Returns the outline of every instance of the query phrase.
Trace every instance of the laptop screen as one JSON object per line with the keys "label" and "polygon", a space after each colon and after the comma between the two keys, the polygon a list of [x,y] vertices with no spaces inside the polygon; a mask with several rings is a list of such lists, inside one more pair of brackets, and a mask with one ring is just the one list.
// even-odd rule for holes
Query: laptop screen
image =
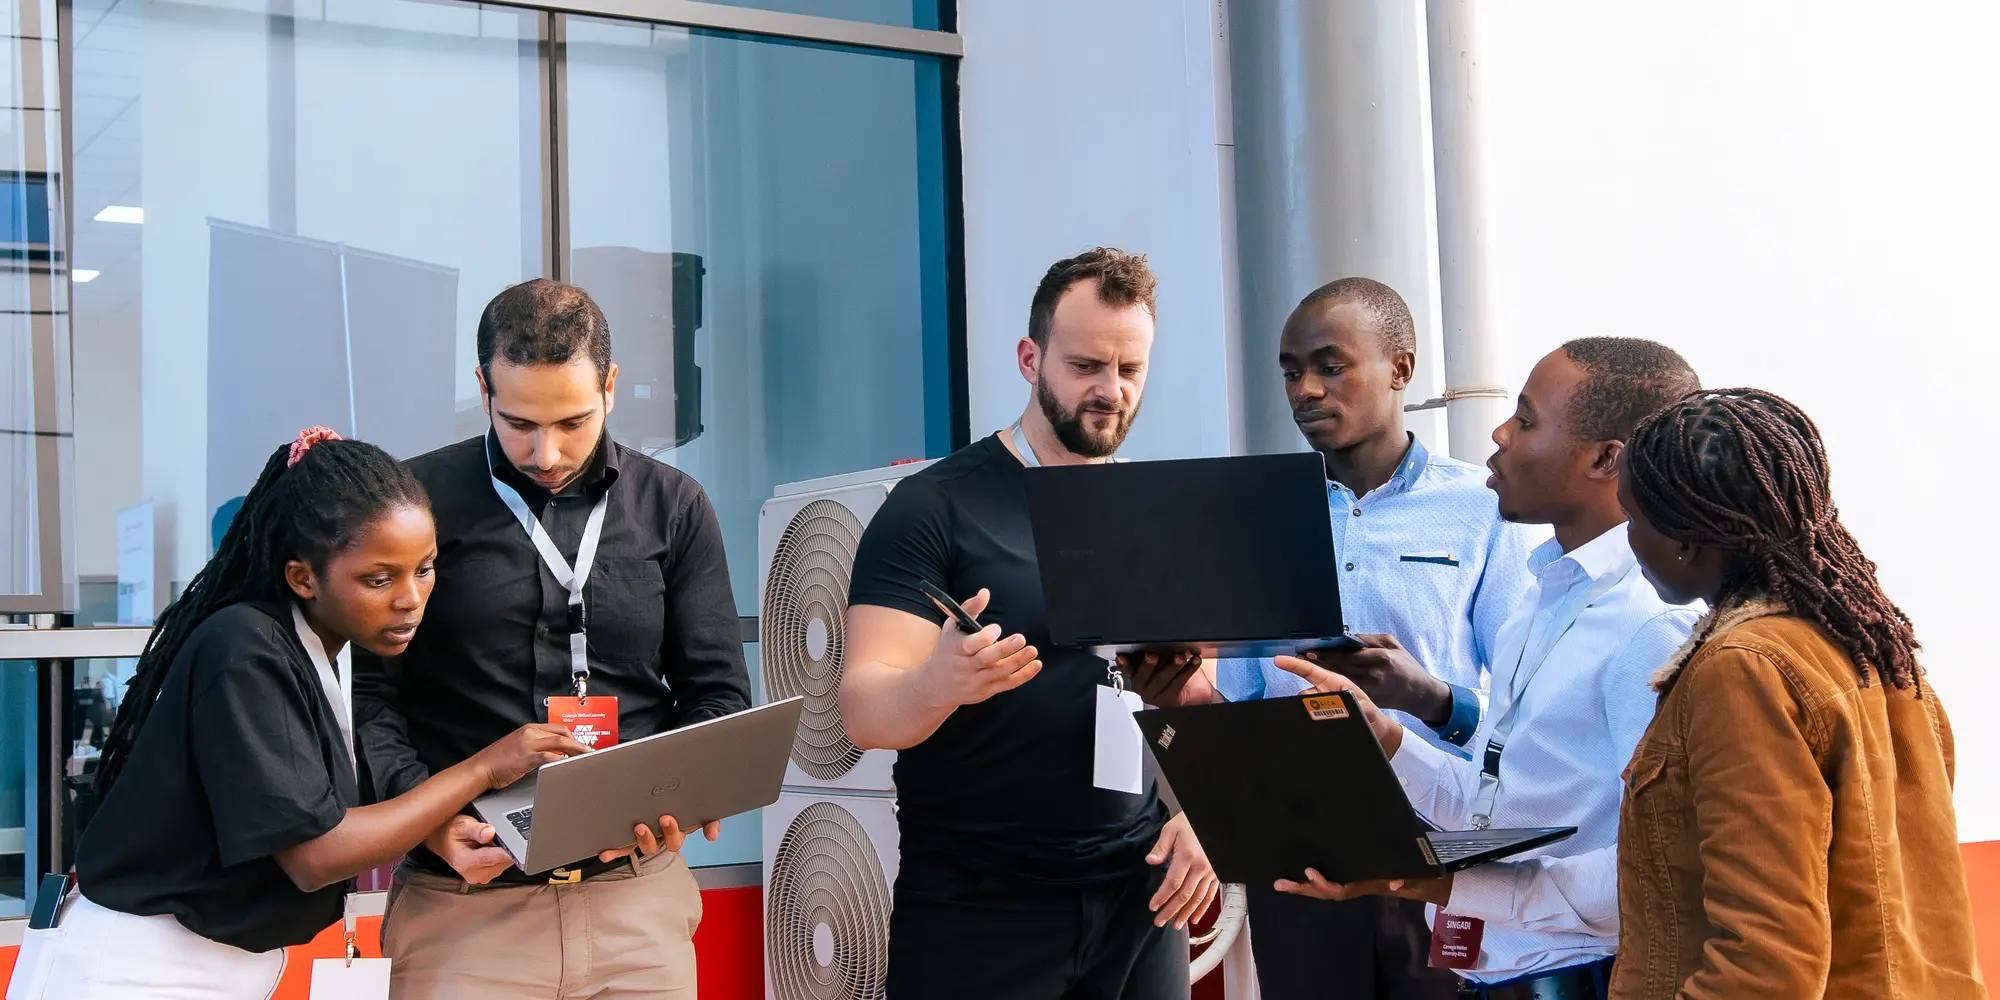
{"label": "laptop screen", "polygon": [[1052,641],[1062,645],[1249,641],[1338,636],[1343,632],[1323,461],[1317,453],[1028,468],[1027,495]]}

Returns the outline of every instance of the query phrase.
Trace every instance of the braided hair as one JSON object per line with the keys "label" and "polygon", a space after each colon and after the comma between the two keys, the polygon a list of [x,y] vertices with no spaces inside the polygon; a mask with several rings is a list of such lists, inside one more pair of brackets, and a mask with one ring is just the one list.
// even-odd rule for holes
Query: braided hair
{"label": "braided hair", "polygon": [[1871,672],[1900,689],[1921,686],[1917,639],[1908,617],[1882,591],[1874,564],[1839,520],[1829,489],[1829,471],[1825,448],[1814,423],[1797,406],[1773,394],[1752,388],[1698,391],[1644,421],[1630,439],[1626,451],[1628,487],[1647,521],[1675,541],[1727,549],[1735,554],[1715,603],[1720,608],[1766,594],[1824,630],[1852,659],[1866,686]]}
{"label": "braided hair", "polygon": [[353,546],[367,527],[392,510],[412,507],[429,511],[429,500],[422,486],[404,465],[375,445],[338,439],[320,428],[276,449],[267,462],[212,558],[162,613],[141,654],[128,691],[107,734],[93,788],[101,798],[114,784],[160,691],[165,675],[190,635],[213,613],[242,600],[289,601],[293,596],[285,577],[286,563],[297,558],[322,573],[329,558]]}

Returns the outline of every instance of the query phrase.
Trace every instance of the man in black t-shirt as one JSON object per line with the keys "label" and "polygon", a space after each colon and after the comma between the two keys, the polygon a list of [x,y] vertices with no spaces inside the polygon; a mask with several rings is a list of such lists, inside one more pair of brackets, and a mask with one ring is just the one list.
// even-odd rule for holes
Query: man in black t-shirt
{"label": "man in black t-shirt", "polygon": [[[840,708],[848,737],[863,748],[895,748],[901,859],[890,931],[888,996],[893,1000],[952,996],[1156,1000],[1189,995],[1186,925],[1209,907],[1220,886],[1184,816],[1169,820],[1149,780],[1133,792],[1096,787],[1093,772],[1096,705],[1110,677],[1107,662],[1080,650],[1051,648],[1024,490],[1025,466],[1103,462],[1120,446],[1139,407],[1153,335],[1154,278],[1141,257],[1101,248],[1053,265],[1037,289],[1017,361],[1034,397],[1012,429],[974,443],[900,483],[872,520],[859,546],[851,589]],[[919,588],[925,581],[957,596],[988,627],[971,637],[957,630]]]}

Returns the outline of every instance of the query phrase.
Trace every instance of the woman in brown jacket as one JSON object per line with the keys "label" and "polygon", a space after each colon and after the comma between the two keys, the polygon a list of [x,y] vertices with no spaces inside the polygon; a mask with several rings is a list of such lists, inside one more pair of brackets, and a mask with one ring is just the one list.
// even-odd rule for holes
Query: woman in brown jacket
{"label": "woman in brown jacket", "polygon": [[1624,1000],[1791,1000],[1795,998],[1977,1000],[1983,997],[1952,801],[1953,741],[1944,710],[1919,669],[1912,625],[1880,588],[1874,567],[1836,516],[1823,446],[1813,422],[1789,402],[1759,390],[1699,392],[1646,421],[1629,441],[1619,491],[1640,565],[1666,601],[1707,600],[1713,611],[1655,677],[1660,706],[1629,767],[1619,840],[1620,945],[1610,996]]}

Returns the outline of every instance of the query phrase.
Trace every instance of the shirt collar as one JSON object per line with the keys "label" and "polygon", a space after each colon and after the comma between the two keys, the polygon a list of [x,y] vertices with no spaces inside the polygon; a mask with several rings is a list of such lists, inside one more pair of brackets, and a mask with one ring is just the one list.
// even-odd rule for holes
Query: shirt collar
{"label": "shirt collar", "polygon": [[309,660],[315,667],[337,676],[333,658],[329,657],[325,646],[297,604],[293,603],[291,607],[292,624],[297,638],[307,654]]}
{"label": "shirt collar", "polygon": [[1390,484],[1400,483],[1400,488],[1409,489],[1427,468],[1429,460],[1428,450],[1413,433],[1409,433],[1409,446],[1404,458],[1391,478]]}
{"label": "shirt collar", "polygon": [[[1413,433],[1406,432],[1408,443],[1405,455],[1389,479],[1369,495],[1387,495],[1408,491],[1427,469],[1430,457],[1427,450]],[[1346,489],[1345,485],[1329,479],[1329,488],[1336,486]]]}
{"label": "shirt collar", "polygon": [[1568,564],[1574,572],[1587,579],[1598,580],[1610,575],[1625,573],[1636,560],[1629,544],[1626,522],[1622,522],[1572,551],[1564,553],[1558,540],[1552,538],[1536,548],[1529,557],[1529,569],[1539,578],[1544,578],[1559,567]]}
{"label": "shirt collar", "polygon": [[[584,492],[592,493],[614,481],[621,474],[616,447],[606,431],[579,476],[561,492],[565,493]],[[551,495],[547,490],[520,473],[505,457],[494,430],[490,428],[485,440],[490,471],[493,475],[526,497]]]}

